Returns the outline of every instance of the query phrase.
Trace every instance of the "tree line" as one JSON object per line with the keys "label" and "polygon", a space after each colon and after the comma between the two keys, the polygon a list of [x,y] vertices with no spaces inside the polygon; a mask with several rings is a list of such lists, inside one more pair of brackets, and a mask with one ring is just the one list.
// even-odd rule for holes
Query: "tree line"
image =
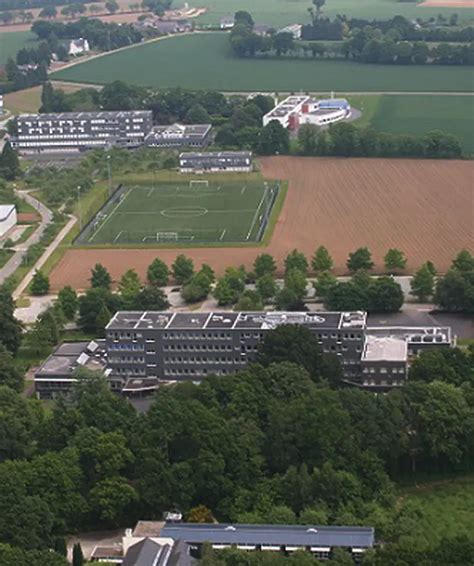
{"label": "tree line", "polygon": [[[314,40],[317,36],[334,34],[338,37],[326,37],[325,39],[345,39],[340,43],[318,43],[311,41],[295,41],[292,33],[271,31],[265,35],[253,32],[254,24],[251,14],[244,12],[237,12],[235,16],[235,25],[230,34],[230,43],[233,53],[239,57],[287,57],[306,58],[310,55],[314,57],[332,59],[343,58],[365,63],[395,64],[408,65],[438,64],[467,65],[474,65],[474,45],[472,41],[472,31],[467,33],[470,43],[455,44],[441,43],[432,47],[424,40],[407,40],[396,25],[397,21],[383,33],[382,28],[367,24],[361,28],[356,27],[352,28],[342,20],[329,21],[317,19],[302,36],[306,39]],[[322,33],[323,28],[327,33]]]}
{"label": "tree line", "polygon": [[370,127],[363,128],[344,122],[331,125],[327,130],[310,124],[304,124],[300,128],[296,143],[291,144],[288,130],[275,121],[263,127],[261,118],[274,107],[274,100],[268,96],[258,95],[250,99],[240,96],[227,97],[220,93],[212,91],[194,91],[178,88],[157,91],[124,83],[119,80],[105,86],[100,92],[94,89],[83,89],[75,93],[67,94],[47,83],[43,87],[41,112],[99,110],[119,110],[148,109],[152,111],[154,123],[167,124],[175,122],[190,123],[211,123],[216,130],[212,149],[246,149],[262,155],[288,154],[292,153],[317,156],[458,158],[463,154],[461,144],[455,136],[436,130],[423,135],[401,134],[390,134],[377,131]]}
{"label": "tree line", "polygon": [[[416,478],[417,473],[473,471],[473,422],[474,350],[438,349],[425,352],[412,365],[406,387],[379,397],[361,390],[340,388],[340,369],[333,362],[333,356],[321,352],[316,337],[304,326],[284,325],[267,334],[260,347],[257,363],[227,378],[210,376],[199,385],[186,383],[158,390],[148,413],[138,415],[127,401],[112,394],[101,377],[81,367],[75,374],[78,381],[69,397],[60,399],[47,411],[38,401],[21,396],[21,382],[8,376],[24,347],[25,336],[14,316],[12,298],[3,289],[0,304],[0,508],[0,540],[14,549],[0,546],[0,557],[33,552],[39,566],[43,566],[41,551],[62,547],[61,538],[74,531],[129,526],[137,519],[160,519],[164,511],[178,508],[188,520],[216,519],[230,522],[376,526],[376,539],[384,544],[368,556],[365,565],[382,564],[392,556],[405,557],[402,566],[415,564],[413,557],[438,552],[441,544],[461,552],[469,544],[464,540],[437,540],[423,530],[423,508],[412,501],[396,502],[397,481]],[[42,317],[43,335],[53,341],[54,327],[48,314]],[[94,284],[108,284],[104,270],[95,269]],[[212,559],[227,560],[225,555]]]}

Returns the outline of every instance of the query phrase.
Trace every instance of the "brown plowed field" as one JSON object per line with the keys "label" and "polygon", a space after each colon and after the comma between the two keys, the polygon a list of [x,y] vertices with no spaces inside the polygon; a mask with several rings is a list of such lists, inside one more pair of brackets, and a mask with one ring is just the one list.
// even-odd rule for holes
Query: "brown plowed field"
{"label": "brown plowed field", "polygon": [[178,253],[187,253],[197,265],[207,261],[220,273],[229,265],[243,265],[250,267],[256,255],[265,251],[274,255],[281,266],[287,253],[296,247],[310,256],[318,245],[327,245],[332,255],[338,272],[343,273],[348,252],[366,244],[372,250],[377,269],[382,270],[383,254],[391,247],[398,247],[406,252],[411,272],[428,259],[433,260],[440,271],[444,271],[449,267],[452,257],[462,248],[474,249],[474,162],[466,161],[270,157],[262,160],[263,175],[268,178],[289,179],[289,188],[287,198],[270,243],[267,247],[239,248],[201,248],[157,250],[149,249],[120,250],[116,249],[89,250],[85,249],[69,250],[52,273],[51,282],[54,290],[68,284],[80,289],[87,287],[90,270],[96,262],[104,263],[116,281],[126,269],[135,268],[143,278],[150,263],[157,255],[170,265]]}

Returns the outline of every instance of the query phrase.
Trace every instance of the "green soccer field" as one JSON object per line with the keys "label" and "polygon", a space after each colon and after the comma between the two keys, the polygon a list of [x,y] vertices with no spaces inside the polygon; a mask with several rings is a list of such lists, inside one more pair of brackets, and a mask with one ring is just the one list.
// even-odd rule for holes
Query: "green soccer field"
{"label": "green soccer field", "polygon": [[176,183],[165,183],[154,186],[136,186],[127,188],[101,211],[86,231],[79,239],[79,243],[89,245],[125,245],[130,244],[153,245],[161,244],[238,243],[259,241],[262,237],[278,192],[277,183],[216,182],[204,180]]}

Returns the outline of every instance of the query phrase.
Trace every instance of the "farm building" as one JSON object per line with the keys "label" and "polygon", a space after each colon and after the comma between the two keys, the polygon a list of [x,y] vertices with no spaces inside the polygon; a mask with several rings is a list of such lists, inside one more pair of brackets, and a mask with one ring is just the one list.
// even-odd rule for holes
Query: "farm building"
{"label": "farm building", "polygon": [[193,152],[187,152],[181,153],[179,157],[181,173],[201,173],[224,172],[250,172],[252,169],[252,153],[248,151],[228,151],[224,152],[207,152],[203,153]]}
{"label": "farm building", "polygon": [[233,28],[235,24],[234,18],[232,17],[225,17],[220,20],[220,29],[223,30],[228,30]]}
{"label": "farm building", "polygon": [[13,205],[0,205],[0,237],[4,236],[12,228],[16,225],[17,221],[17,216],[16,207]]}
{"label": "farm building", "polygon": [[81,55],[90,51],[90,48],[88,40],[83,38],[75,39],[70,41],[68,48],[68,54],[74,56]]}
{"label": "farm building", "polygon": [[212,126],[209,124],[198,124],[190,125],[174,124],[166,126],[155,126],[145,139],[145,145],[152,147],[190,147],[205,148],[211,141],[211,134]]}
{"label": "farm building", "polygon": [[336,122],[350,117],[351,113],[351,108],[349,102],[345,99],[337,99],[333,98],[320,100],[314,99],[305,95],[293,95],[288,97],[279,104],[263,117],[263,125],[265,126],[272,121],[276,120],[282,124],[282,126],[291,130],[297,130],[301,124],[313,124],[318,126],[322,126]]}

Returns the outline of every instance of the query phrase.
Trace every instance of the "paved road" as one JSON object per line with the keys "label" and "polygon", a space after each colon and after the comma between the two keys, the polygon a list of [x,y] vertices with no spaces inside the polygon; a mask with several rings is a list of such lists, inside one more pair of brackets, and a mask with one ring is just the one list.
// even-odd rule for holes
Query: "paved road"
{"label": "paved road", "polygon": [[74,217],[71,217],[67,223],[62,229],[50,245],[49,245],[33,267],[24,278],[13,294],[13,298],[16,299],[24,292],[30,283],[36,271],[41,269],[46,262],[78,220]]}
{"label": "paved road", "polygon": [[28,248],[32,245],[38,243],[46,228],[52,221],[53,213],[39,201],[26,191],[16,191],[16,194],[27,202],[37,210],[41,216],[41,221],[39,226],[26,242],[22,245],[0,271],[0,285],[20,266]]}

